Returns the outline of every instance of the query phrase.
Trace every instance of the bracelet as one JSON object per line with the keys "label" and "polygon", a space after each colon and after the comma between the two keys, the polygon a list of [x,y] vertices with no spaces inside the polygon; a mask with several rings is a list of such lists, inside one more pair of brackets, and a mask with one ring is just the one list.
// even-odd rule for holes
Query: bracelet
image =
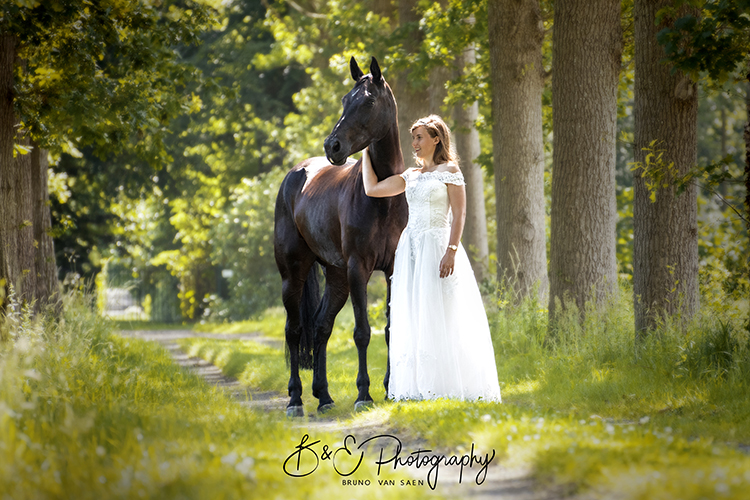
{"label": "bracelet", "polygon": [[458,246],[456,245],[448,245],[448,249],[450,249],[454,251],[457,251],[458,250]]}

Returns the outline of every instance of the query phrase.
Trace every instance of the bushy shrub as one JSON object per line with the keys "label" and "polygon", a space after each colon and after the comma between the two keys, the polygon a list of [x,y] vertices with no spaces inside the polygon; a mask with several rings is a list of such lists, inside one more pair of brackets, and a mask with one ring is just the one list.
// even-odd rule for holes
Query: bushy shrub
{"label": "bushy shrub", "polygon": [[222,268],[227,287],[227,296],[223,298],[217,295],[212,296],[207,309],[207,317],[216,321],[246,319],[261,312],[267,308],[281,304],[281,281],[276,265],[273,253],[274,210],[277,193],[286,171],[281,169],[275,169],[252,179],[245,179],[233,192],[222,216],[212,230],[213,257],[215,264]]}

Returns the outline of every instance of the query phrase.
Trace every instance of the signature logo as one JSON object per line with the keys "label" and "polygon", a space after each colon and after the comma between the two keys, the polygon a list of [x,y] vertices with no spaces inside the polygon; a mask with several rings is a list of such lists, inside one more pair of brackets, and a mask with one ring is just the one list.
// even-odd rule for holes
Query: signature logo
{"label": "signature logo", "polygon": [[495,450],[483,456],[475,454],[475,446],[472,442],[470,453],[462,455],[449,455],[434,454],[431,449],[421,449],[405,454],[401,441],[395,435],[383,434],[374,436],[362,441],[358,446],[356,437],[350,434],[345,437],[341,447],[330,447],[326,443],[319,447],[321,440],[313,441],[306,433],[294,450],[283,463],[283,471],[290,477],[306,477],[312,474],[325,462],[329,462],[336,473],[343,477],[350,476],[358,470],[367,455],[374,455],[372,464],[377,465],[377,476],[387,466],[395,470],[402,467],[428,468],[426,479],[430,488],[434,490],[437,485],[440,466],[460,467],[459,482],[461,484],[465,467],[472,469],[475,465],[480,467],[475,478],[476,485],[481,485],[485,481],[489,465],[495,457]]}

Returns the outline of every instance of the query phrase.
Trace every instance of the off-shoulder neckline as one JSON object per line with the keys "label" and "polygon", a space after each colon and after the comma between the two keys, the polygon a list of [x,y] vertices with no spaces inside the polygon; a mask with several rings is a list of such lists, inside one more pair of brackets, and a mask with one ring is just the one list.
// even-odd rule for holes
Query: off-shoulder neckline
{"label": "off-shoulder neckline", "polygon": [[[461,172],[460,168],[455,172],[448,170],[439,170],[439,167],[450,164],[447,162],[436,165],[435,169],[428,171],[424,171],[419,167],[413,167],[413,171],[414,170],[418,171],[421,174],[440,173],[457,174]],[[457,165],[456,168],[458,168]]]}

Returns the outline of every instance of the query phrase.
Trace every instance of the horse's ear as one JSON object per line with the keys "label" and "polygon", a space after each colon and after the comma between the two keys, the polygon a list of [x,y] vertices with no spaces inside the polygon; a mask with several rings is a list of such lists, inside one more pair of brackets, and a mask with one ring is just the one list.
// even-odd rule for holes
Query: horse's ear
{"label": "horse's ear", "polygon": [[382,81],[382,73],[378,63],[375,57],[373,56],[371,61],[370,70],[371,75],[374,82],[378,82]]}
{"label": "horse's ear", "polygon": [[358,81],[364,74],[360,68],[359,67],[354,57],[352,57],[350,61],[350,69],[352,77],[355,81]]}

